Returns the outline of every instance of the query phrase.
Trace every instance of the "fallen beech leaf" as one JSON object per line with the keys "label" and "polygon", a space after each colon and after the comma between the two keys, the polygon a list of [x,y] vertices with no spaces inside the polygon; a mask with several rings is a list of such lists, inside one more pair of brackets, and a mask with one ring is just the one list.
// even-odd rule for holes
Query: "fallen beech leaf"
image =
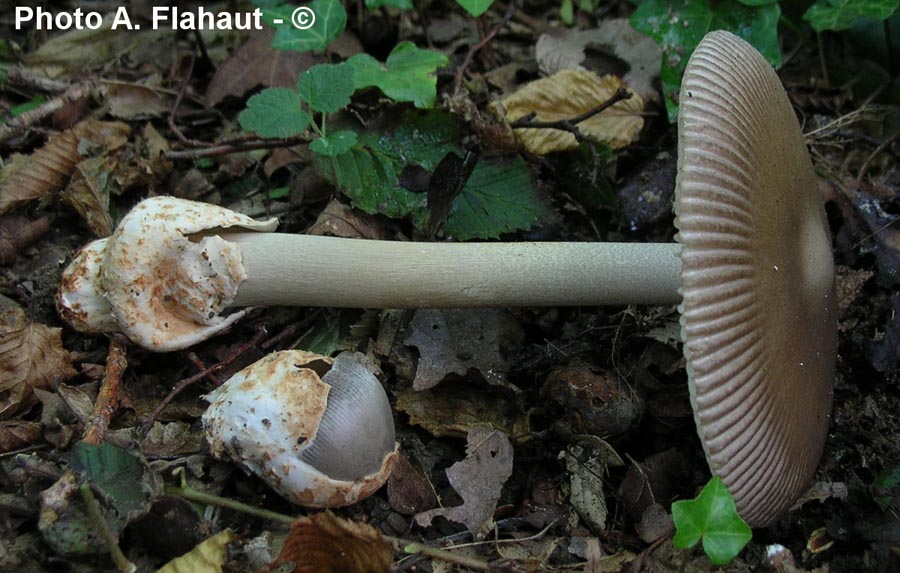
{"label": "fallen beech leaf", "polygon": [[293,573],[387,573],[391,570],[392,550],[391,546],[376,529],[369,525],[340,518],[329,512],[325,512],[306,517],[299,518],[292,524],[290,533],[278,557],[269,567],[273,570],[287,563],[294,563]]}
{"label": "fallen beech leaf", "polygon": [[[609,65],[610,55],[623,61],[627,70],[621,78],[646,100],[657,100],[659,91],[652,84],[659,74],[662,57],[662,49],[656,41],[632,28],[627,18],[612,18],[603,20],[597,28],[586,30],[570,29],[556,30],[540,35],[535,48],[535,58],[541,71],[549,76],[563,69],[588,69],[603,73],[616,72]],[[587,53],[589,48],[598,48],[605,53],[599,57],[591,58]]]}
{"label": "fallen beech leaf", "polygon": [[335,199],[332,200],[319,215],[315,222],[306,234],[315,235],[329,235],[348,238],[383,239],[387,238],[383,223],[374,216],[352,208]]}
{"label": "fallen beech leaf", "polygon": [[594,531],[605,531],[608,512],[603,485],[610,467],[624,465],[615,450],[605,442],[598,440],[599,448],[595,450],[581,445],[571,445],[559,456],[565,460],[567,472],[570,478],[569,491],[569,501],[584,523]]}
{"label": "fallen beech leaf", "polygon": [[45,217],[32,221],[20,215],[0,215],[0,266],[13,264],[19,254],[49,231],[49,220]]}
{"label": "fallen beech leaf", "polygon": [[110,192],[110,185],[114,183],[109,176],[115,169],[118,162],[116,157],[102,156],[87,159],[77,164],[69,185],[61,194],[62,200],[81,216],[96,237],[105,237],[111,234],[113,229],[113,223],[108,211]]}
{"label": "fallen beech leaf", "polygon": [[160,569],[156,573],[222,573],[228,555],[227,548],[228,544],[235,540],[235,535],[227,529],[200,543],[192,550],[186,554],[172,560]]}
{"label": "fallen beech leaf", "polygon": [[0,419],[7,418],[31,405],[35,401],[34,388],[46,389],[75,376],[76,372],[72,366],[70,354],[63,348],[61,340],[61,329],[30,322],[23,310],[15,307],[0,311]]}
{"label": "fallen beech leaf", "polygon": [[76,165],[86,157],[98,157],[125,146],[130,129],[126,124],[118,122],[104,122],[91,119],[80,123],[65,132],[50,137],[43,147],[28,156],[15,155],[7,166],[0,170],[0,214],[4,212],[58,190],[65,186],[74,172]]}
{"label": "fallen beech leaf", "polygon": [[439,310],[428,309],[417,311],[410,325],[410,332],[405,341],[406,345],[418,348],[420,356],[413,385],[414,390],[423,390],[434,387],[450,374],[466,376],[471,369],[477,370],[488,383],[498,385],[507,385],[506,376],[509,366],[504,356],[506,347],[520,344],[523,336],[520,326],[505,311],[493,309]]}
{"label": "fallen beech leaf", "polygon": [[449,508],[439,508],[418,514],[415,518],[417,524],[424,527],[429,526],[434,518],[440,516],[453,521],[464,524],[475,537],[481,539],[493,526],[493,516],[503,485],[512,473],[513,449],[508,437],[501,432],[486,428],[475,428],[468,435],[466,458],[462,461],[456,463],[446,470],[449,482],[463,499],[462,505]]}
{"label": "fallen beech leaf", "polygon": [[[597,107],[612,96],[621,87],[626,87],[618,77],[608,75],[601,78],[591,71],[566,69],[558,72],[552,76],[526,84],[515,93],[491,104],[490,109],[495,115],[510,123],[534,112],[536,121],[554,121],[574,118]],[[633,92],[631,98],[617,103],[608,109],[578,124],[578,129],[586,136],[614,148],[626,147],[637,138],[644,122],[641,113],[644,107],[642,98]],[[578,148],[578,142],[572,133],[554,129],[532,129],[515,129],[516,137],[530,153],[541,155]]]}
{"label": "fallen beech leaf", "polygon": [[389,504],[393,510],[405,515],[412,515],[436,507],[438,501],[433,486],[424,471],[420,466],[409,461],[407,457],[401,452],[387,483],[387,494]]}
{"label": "fallen beech leaf", "polygon": [[161,92],[151,87],[131,84],[114,84],[107,87],[106,100],[109,107],[110,115],[117,118],[127,120],[141,119],[153,117],[161,117],[172,105],[171,96],[166,96]]}
{"label": "fallen beech leaf", "polygon": [[529,415],[506,389],[486,387],[463,380],[449,380],[436,387],[424,391],[402,390],[397,393],[397,409],[407,414],[411,423],[422,427],[437,437],[464,437],[476,427],[491,427],[513,437],[516,442],[524,442],[531,437]]}
{"label": "fallen beech leaf", "polygon": [[4,421],[0,423],[0,455],[33,445],[42,440],[42,430],[40,422],[18,421]]}

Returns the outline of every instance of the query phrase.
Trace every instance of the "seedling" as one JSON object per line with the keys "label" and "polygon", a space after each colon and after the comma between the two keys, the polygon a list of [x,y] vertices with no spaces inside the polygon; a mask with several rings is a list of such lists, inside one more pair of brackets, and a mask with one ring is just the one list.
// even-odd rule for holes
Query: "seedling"
{"label": "seedling", "polygon": [[737,513],[735,502],[725,485],[719,477],[713,477],[695,499],[673,502],[672,513],[677,533],[672,541],[676,548],[689,549],[693,547],[702,539],[704,551],[714,565],[725,565],[732,561],[752,538],[751,529]]}

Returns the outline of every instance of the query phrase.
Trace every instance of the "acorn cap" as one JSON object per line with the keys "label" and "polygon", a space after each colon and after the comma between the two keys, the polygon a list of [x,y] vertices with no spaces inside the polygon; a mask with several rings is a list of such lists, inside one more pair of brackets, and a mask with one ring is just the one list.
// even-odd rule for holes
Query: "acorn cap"
{"label": "acorn cap", "polygon": [[696,425],[713,474],[722,478],[734,498],[740,515],[752,526],[766,526],[793,503],[809,484],[820,458],[830,420],[837,334],[832,249],[823,203],[798,123],[781,83],[770,65],[751,45],[726,31],[708,33],[688,61],[680,93],[678,172],[675,209],[682,262],[682,335]]}
{"label": "acorn cap", "polygon": [[119,329],[137,344],[158,351],[168,351],[188,347],[225,329],[244,315],[246,311],[235,312],[227,316],[219,315],[232,301],[240,285],[246,278],[239,247],[215,234],[216,230],[229,229],[271,232],[277,225],[277,220],[258,221],[222,207],[169,197],[159,196],[142,201],[126,215],[108,241],[100,275],[100,282]]}
{"label": "acorn cap", "polygon": [[205,398],[212,403],[203,417],[204,428],[213,456],[233,459],[293,503],[313,507],[334,507],[350,505],[372,494],[383,485],[389,476],[397,457],[393,418],[388,399],[379,381],[362,363],[359,353],[344,352],[334,359],[299,350],[275,352],[237,373]]}

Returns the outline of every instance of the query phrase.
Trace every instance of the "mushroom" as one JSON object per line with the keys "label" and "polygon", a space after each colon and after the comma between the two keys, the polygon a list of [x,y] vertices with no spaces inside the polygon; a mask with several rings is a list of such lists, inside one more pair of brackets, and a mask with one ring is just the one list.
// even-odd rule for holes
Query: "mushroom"
{"label": "mushroom", "polygon": [[[734,497],[739,512],[752,526],[768,525],[799,496],[813,475],[829,423],[836,342],[834,275],[829,233],[821,197],[797,121],[775,72],[755,49],[729,32],[717,31],[706,35],[687,64],[681,94],[675,244],[569,243],[403,243],[269,233],[273,222],[258,223],[219,211],[221,219],[184,225],[174,222],[175,213],[196,204],[170,198],[152,198],[128,214],[106,245],[99,286],[79,291],[99,293],[107,300],[71,308],[66,291],[59,296],[63,317],[75,313],[91,326],[96,323],[81,311],[111,303],[109,314],[98,313],[96,330],[107,327],[110,314],[133,341],[158,351],[182,348],[201,338],[187,329],[193,321],[203,337],[223,329],[237,319],[216,314],[225,308],[264,305],[342,306],[383,308],[680,303],[682,334],[697,428],[713,474],[722,478]],[[172,232],[166,258],[156,272],[137,251],[147,225]],[[79,268],[93,257],[82,254],[66,272],[63,281],[92,274]],[[163,313],[145,324],[135,319],[134,305]],[[164,224],[140,223],[142,214],[167,212]],[[138,278],[118,276],[136,266],[146,272]],[[224,283],[228,288],[217,294],[212,287]],[[227,268],[227,281],[217,274]]]}
{"label": "mushroom", "polygon": [[237,373],[205,398],[212,404],[201,418],[212,454],[219,458],[229,457],[260,478],[291,502],[308,507],[336,507],[350,505],[372,494],[385,483],[397,458],[398,446],[395,442],[391,408],[384,390],[377,378],[364,366],[359,353],[344,352],[334,359],[300,350],[291,350],[272,353]]}

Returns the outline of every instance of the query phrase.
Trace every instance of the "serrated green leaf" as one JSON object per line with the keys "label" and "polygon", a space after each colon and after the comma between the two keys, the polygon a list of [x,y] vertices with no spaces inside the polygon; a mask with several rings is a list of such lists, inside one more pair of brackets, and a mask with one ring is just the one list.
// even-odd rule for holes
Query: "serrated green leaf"
{"label": "serrated green leaf", "polygon": [[458,4],[468,12],[472,17],[478,17],[488,10],[493,3],[493,0],[456,0]]}
{"label": "serrated green leaf", "polygon": [[[263,10],[263,18],[277,30],[272,43],[272,48],[302,52],[317,50],[324,50],[331,41],[342,33],[346,26],[347,17],[346,12],[340,0],[313,0],[308,6],[315,18],[313,25],[307,29],[296,28],[292,23],[292,15],[299,6],[291,5],[283,5]],[[282,24],[275,24],[276,19],[282,20]]]}
{"label": "serrated green leaf", "polygon": [[357,142],[357,134],[352,131],[339,131],[317,139],[310,143],[310,149],[315,153],[322,156],[334,157],[348,152]]}
{"label": "serrated green leaf", "polygon": [[300,134],[306,129],[310,122],[310,118],[301,108],[301,99],[296,91],[288,88],[268,88],[250,98],[247,103],[247,107],[239,116],[239,123],[245,129],[253,132],[262,137],[285,138]]}
{"label": "serrated green leaf", "polygon": [[383,65],[368,54],[356,54],[347,61],[356,71],[356,88],[377,87],[388,97],[399,102],[411,102],[418,108],[433,108],[436,97],[436,69],[449,63],[448,58],[442,53],[420,49],[410,42],[401,42],[392,51]]}
{"label": "serrated green leaf", "polygon": [[900,6],[900,0],[819,0],[811,6],[803,16],[804,20],[808,21],[816,32],[844,30],[849,28],[861,20],[867,18],[879,21],[889,18]]}
{"label": "serrated green leaf", "polygon": [[[373,126],[370,131],[359,134],[359,142],[348,152],[336,157],[317,157],[324,173],[353,200],[354,206],[368,213],[379,213],[396,218],[410,218],[421,227],[427,218],[426,193],[413,193],[399,185],[398,176],[408,164],[415,164],[431,172],[449,151],[462,154],[458,143],[464,132],[454,116],[444,112],[405,113],[392,125],[381,127]],[[533,186],[525,163],[518,158],[514,160],[483,160],[479,162],[464,188],[457,198],[443,227],[444,233],[461,240],[496,237],[503,233],[530,228],[543,213],[541,201]]]}
{"label": "serrated green leaf", "polygon": [[544,213],[532,184],[530,174],[526,164],[521,158],[517,157],[511,161],[501,162],[482,161],[477,165],[465,187],[456,200],[443,228],[444,234],[459,240],[498,238],[502,234],[530,228]]}
{"label": "serrated green leaf", "polygon": [[105,442],[95,446],[80,442],[67,454],[67,460],[70,467],[80,474],[81,479],[90,481],[94,487],[102,491],[121,517],[130,519],[143,513],[148,509],[153,487],[150,471],[144,459],[134,452]]}
{"label": "serrated green leaf", "polygon": [[776,2],[758,6],[749,6],[739,0],[644,0],[632,15],[631,24],[635,29],[653,38],[663,47],[663,60],[660,74],[667,111],[670,121],[674,122],[678,112],[678,95],[684,70],[690,56],[705,34],[711,31],[721,29],[729,30],[750,43],[774,66],[781,66],[781,57],[777,34],[777,26],[780,16],[780,7]]}
{"label": "serrated green leaf", "polygon": [[704,551],[714,565],[725,565],[735,558],[752,537],[752,530],[738,515],[733,498],[720,478],[713,477],[694,500],[679,501],[672,504],[672,516],[677,530],[672,543],[678,548],[685,549],[691,548],[702,538]]}
{"label": "serrated green leaf", "polygon": [[365,0],[366,7],[370,10],[374,10],[383,7],[388,7],[406,11],[414,8],[412,0]]}
{"label": "serrated green leaf", "polygon": [[300,75],[298,81],[298,90],[299,96],[314,111],[324,113],[333,113],[347,106],[355,90],[355,73],[353,68],[345,63],[340,64],[320,64],[311,67]]}

